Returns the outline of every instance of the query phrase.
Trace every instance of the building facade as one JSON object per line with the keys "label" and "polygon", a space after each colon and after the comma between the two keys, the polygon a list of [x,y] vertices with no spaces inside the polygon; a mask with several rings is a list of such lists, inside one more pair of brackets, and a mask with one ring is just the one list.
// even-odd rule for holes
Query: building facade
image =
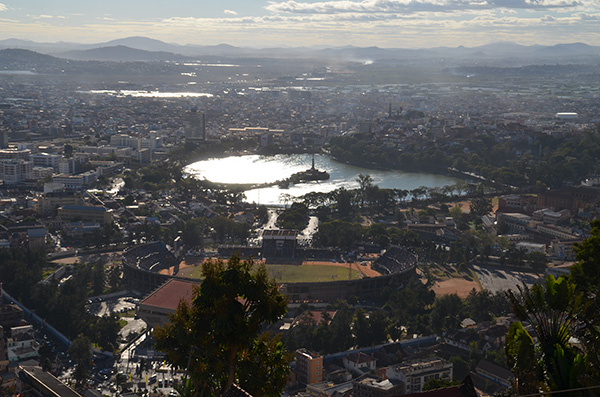
{"label": "building facade", "polygon": [[320,383],[323,379],[323,357],[317,353],[311,352],[304,348],[296,351],[296,372],[297,378],[300,383],[308,385],[309,384]]}
{"label": "building facade", "polygon": [[432,358],[430,359],[415,361],[389,367],[386,372],[388,379],[400,381],[406,385],[405,393],[415,393],[422,392],[424,384],[431,379],[452,380],[453,374],[453,363],[440,358]]}

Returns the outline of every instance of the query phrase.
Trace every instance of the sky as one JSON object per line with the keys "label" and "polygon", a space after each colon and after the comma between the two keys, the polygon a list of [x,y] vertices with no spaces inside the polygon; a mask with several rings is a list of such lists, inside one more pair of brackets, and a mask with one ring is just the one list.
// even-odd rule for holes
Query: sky
{"label": "sky", "polygon": [[469,47],[495,42],[508,41],[526,45],[582,42],[592,45],[600,45],[600,0],[315,0],[73,0],[0,0],[0,39],[16,38],[44,42],[57,42],[100,43],[115,39],[134,36],[144,36],[172,43],[206,45],[227,44],[260,48],[276,46],[375,46],[387,48],[426,48],[463,45]]}

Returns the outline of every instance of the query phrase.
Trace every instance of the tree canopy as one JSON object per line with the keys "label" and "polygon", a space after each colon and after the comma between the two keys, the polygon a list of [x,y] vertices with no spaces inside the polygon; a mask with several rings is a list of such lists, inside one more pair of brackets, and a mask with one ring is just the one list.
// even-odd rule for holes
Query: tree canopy
{"label": "tree canopy", "polygon": [[290,359],[279,340],[261,332],[263,325],[274,323],[286,313],[287,301],[269,279],[264,264],[255,269],[252,260],[241,261],[233,256],[227,263],[220,260],[204,262],[203,267],[203,283],[195,290],[192,306],[182,301],[168,324],[155,330],[154,335],[157,342],[157,349],[167,353],[167,360],[176,367],[187,370],[191,381],[190,386],[197,395],[222,395],[235,383],[254,395],[273,396],[280,395],[285,384]]}
{"label": "tree canopy", "polygon": [[[562,277],[557,280],[550,274],[544,284],[537,284],[530,287],[524,286],[520,288],[518,293],[507,292],[517,318],[530,324],[536,337],[536,342],[520,322],[513,323],[507,335],[506,346],[506,353],[509,365],[518,378],[518,392],[522,394],[535,393],[540,390],[549,391],[567,390],[600,385],[598,371],[590,360],[597,352],[579,348],[572,343],[572,338],[582,336],[586,333],[584,329],[590,327],[595,330],[598,326],[597,315],[592,319],[588,318],[587,308],[590,304],[583,299],[583,294],[577,291],[574,284],[566,278]],[[582,391],[580,395],[595,395],[595,390]]]}

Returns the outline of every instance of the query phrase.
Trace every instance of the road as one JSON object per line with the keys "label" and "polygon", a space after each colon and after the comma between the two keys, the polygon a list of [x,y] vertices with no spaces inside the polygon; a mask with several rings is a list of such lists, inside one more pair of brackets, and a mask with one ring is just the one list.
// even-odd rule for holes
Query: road
{"label": "road", "polygon": [[[268,209],[268,220],[264,225],[256,230],[256,234],[247,241],[250,246],[261,246],[262,242],[262,235],[265,230],[278,230],[277,221],[280,210],[274,209]],[[309,221],[307,227],[298,234],[298,244],[302,246],[311,246],[314,234],[318,231],[319,221],[316,216],[309,216]]]}
{"label": "road", "polygon": [[473,265],[472,267],[475,271],[482,287],[493,293],[510,289],[515,290],[524,283],[529,286],[542,279],[536,274],[499,269],[494,267]]}
{"label": "road", "polygon": [[305,246],[312,244],[313,235],[317,232],[319,224],[319,219],[315,216],[310,216],[309,221],[307,226],[298,236],[298,243]]}
{"label": "road", "polygon": [[100,317],[108,315],[115,313],[120,313],[125,311],[132,310],[136,308],[136,304],[134,302],[126,301],[132,297],[123,297],[121,298],[108,300],[101,302],[96,302],[90,304],[88,309],[91,314]]}
{"label": "road", "polygon": [[268,220],[265,224],[264,226],[259,229],[259,236],[262,236],[262,232],[265,230],[270,229],[278,230],[279,229],[276,225],[279,213],[278,210],[274,209],[269,209],[268,212]]}

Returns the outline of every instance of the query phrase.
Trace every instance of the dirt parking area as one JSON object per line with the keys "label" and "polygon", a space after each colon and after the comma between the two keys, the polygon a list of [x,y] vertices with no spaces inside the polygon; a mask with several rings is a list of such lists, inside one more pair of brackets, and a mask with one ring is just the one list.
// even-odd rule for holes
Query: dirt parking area
{"label": "dirt parking area", "polygon": [[481,290],[479,283],[475,281],[459,278],[453,278],[440,282],[436,282],[433,286],[432,290],[434,291],[437,296],[452,294],[454,293],[458,295],[459,297],[464,298],[474,289],[477,291]]}

